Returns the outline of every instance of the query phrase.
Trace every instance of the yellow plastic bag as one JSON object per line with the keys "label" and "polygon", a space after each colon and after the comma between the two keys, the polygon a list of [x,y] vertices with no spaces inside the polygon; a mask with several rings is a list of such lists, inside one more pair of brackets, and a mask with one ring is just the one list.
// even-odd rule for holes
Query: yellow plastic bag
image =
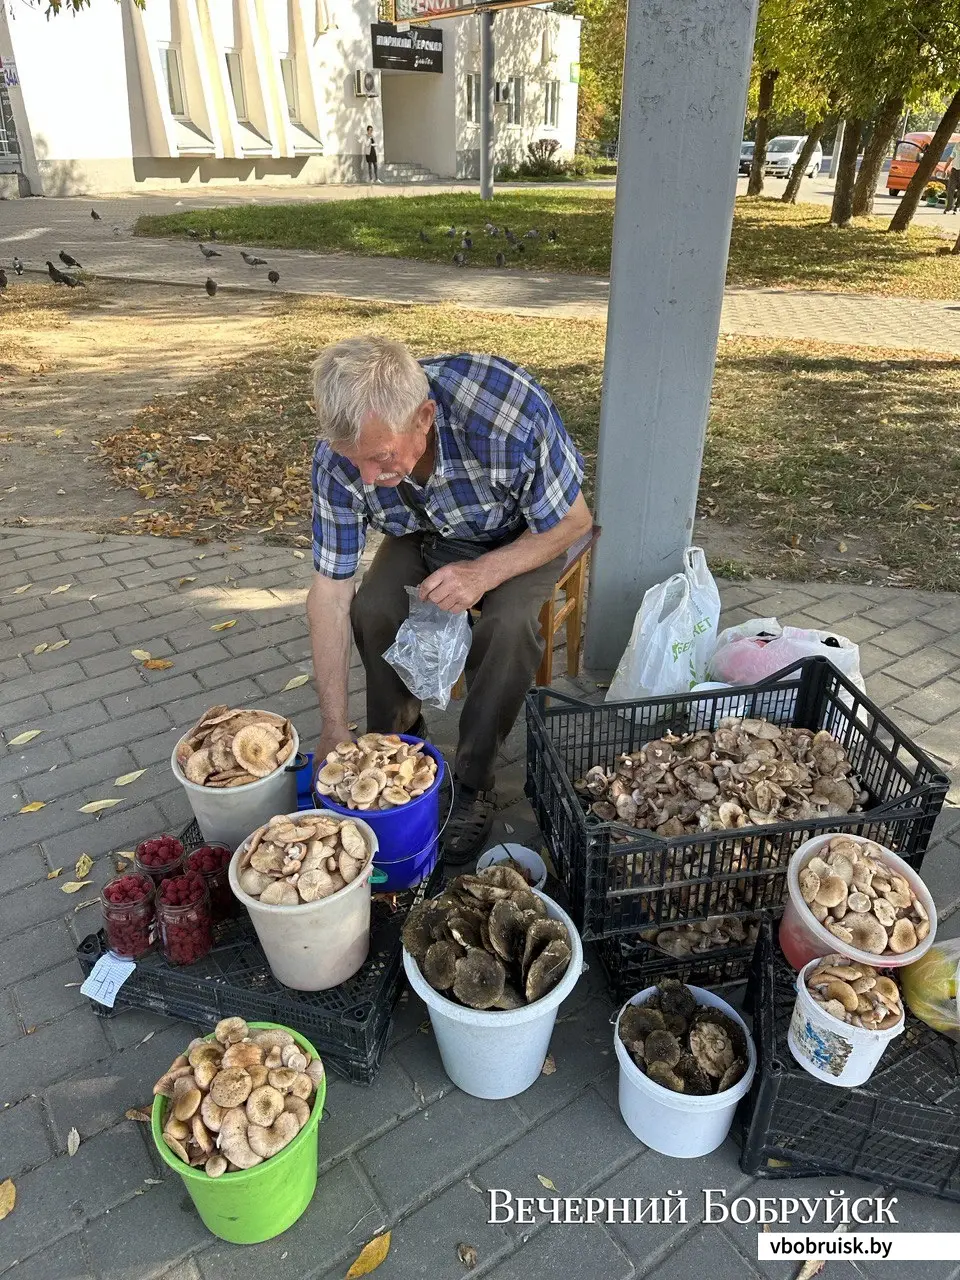
{"label": "yellow plastic bag", "polygon": [[934,1029],[960,1042],[960,1001],[957,996],[960,985],[960,939],[936,942],[923,957],[900,970],[901,985],[906,1003],[916,1017]]}

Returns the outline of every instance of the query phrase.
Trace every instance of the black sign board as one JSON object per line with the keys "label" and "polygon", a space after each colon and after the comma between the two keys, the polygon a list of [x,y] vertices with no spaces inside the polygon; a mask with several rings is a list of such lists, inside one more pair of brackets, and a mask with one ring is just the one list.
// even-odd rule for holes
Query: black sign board
{"label": "black sign board", "polygon": [[400,32],[395,25],[388,23],[371,24],[372,52],[372,66],[378,69],[443,73],[443,32],[438,28],[419,26]]}

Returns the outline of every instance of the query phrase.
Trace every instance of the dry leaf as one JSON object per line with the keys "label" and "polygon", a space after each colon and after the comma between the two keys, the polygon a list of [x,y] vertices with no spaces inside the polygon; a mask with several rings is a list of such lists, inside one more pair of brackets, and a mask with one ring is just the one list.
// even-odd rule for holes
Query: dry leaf
{"label": "dry leaf", "polygon": [[37,1029],[37,1025],[33,1025],[25,1028],[25,1035],[31,1035],[35,1033]]}
{"label": "dry leaf", "polygon": [[0,1220],[4,1219],[13,1211],[16,1201],[16,1189],[12,1179],[7,1178],[4,1182],[0,1183]]}
{"label": "dry leaf", "polygon": [[294,550],[292,554],[296,558],[301,559],[305,559],[305,552],[298,550]]}
{"label": "dry leaf", "polygon": [[143,668],[150,670],[155,670],[160,671],[172,668],[174,664],[172,660],[168,659],[150,659],[143,662]]}
{"label": "dry leaf", "polygon": [[348,1270],[345,1280],[355,1280],[370,1273],[379,1267],[387,1257],[390,1248],[391,1238],[391,1232],[387,1231],[368,1242]]}
{"label": "dry leaf", "polygon": [[838,552],[845,553],[848,549],[847,544],[841,540],[838,544]]}
{"label": "dry leaf", "polygon": [[237,619],[231,619],[214,624],[209,628],[213,631],[219,632],[234,627],[236,624]]}
{"label": "dry leaf", "polygon": [[144,485],[139,487],[138,491],[143,498],[149,500],[156,496],[156,488],[152,485]]}
{"label": "dry leaf", "polygon": [[76,862],[75,869],[76,876],[81,880],[88,876],[93,867],[93,861],[89,854],[83,853]]}
{"label": "dry leaf", "polygon": [[122,775],[115,779],[114,785],[118,787],[129,785],[134,782],[146,772],[146,769],[141,769]]}
{"label": "dry leaf", "polygon": [[82,888],[92,883],[92,880],[87,880],[66,882],[61,888],[62,892],[69,894],[73,894],[77,892]]}
{"label": "dry leaf", "polygon": [[297,688],[306,684],[310,678],[309,674],[304,674],[291,678],[281,690],[283,692]]}
{"label": "dry leaf", "polygon": [[537,1174],[538,1181],[546,1188],[553,1191],[558,1190],[551,1179],[541,1174]]}
{"label": "dry leaf", "polygon": [[8,746],[14,746],[23,745],[31,741],[40,734],[43,730],[29,730],[21,733],[9,741]]}
{"label": "dry leaf", "polygon": [[75,1127],[70,1129],[67,1140],[67,1148],[68,1154],[72,1157],[77,1153],[81,1141],[79,1133]]}
{"label": "dry leaf", "polygon": [[46,877],[49,881],[58,878],[62,873],[64,869],[62,866],[49,872]]}
{"label": "dry leaf", "polygon": [[58,594],[63,593],[69,590],[72,584],[68,583],[59,586],[54,589],[50,592],[50,595]]}
{"label": "dry leaf", "polygon": [[13,590],[13,594],[18,595],[23,594],[31,588],[33,584],[28,584],[21,585],[21,586]]}
{"label": "dry leaf", "polygon": [[554,1074],[556,1071],[556,1065],[553,1056],[548,1054],[543,1063],[541,1074],[547,1076]]}
{"label": "dry leaf", "polygon": [[477,1266],[478,1258],[478,1252],[474,1246],[463,1243],[457,1244],[457,1255],[459,1260],[467,1270],[472,1270]]}
{"label": "dry leaf", "polygon": [[813,1280],[813,1278],[821,1274],[825,1267],[825,1259],[818,1261],[811,1260],[804,1263],[797,1275],[796,1280]]}
{"label": "dry leaf", "polygon": [[31,813],[36,812],[45,807],[45,802],[39,801],[34,801],[27,804],[20,809],[18,813]]}
{"label": "dry leaf", "polygon": [[87,907],[100,904],[101,900],[99,896],[81,903],[74,907],[74,913],[77,913]]}
{"label": "dry leaf", "polygon": [[49,646],[50,652],[59,650],[70,644],[70,639],[62,639]]}
{"label": "dry leaf", "polygon": [[45,642],[38,645],[33,649],[33,654],[38,655],[44,653],[50,646]]}
{"label": "dry leaf", "polygon": [[80,807],[79,812],[93,814],[112,807],[122,802],[118,798],[116,799],[107,799],[91,801]]}
{"label": "dry leaf", "polygon": [[130,651],[131,655],[140,662],[150,661],[152,656],[150,652],[144,649],[135,648]]}
{"label": "dry leaf", "polygon": [[180,578],[178,582],[178,586],[182,586],[192,582],[196,582],[196,576],[185,576]]}
{"label": "dry leaf", "polygon": [[124,1114],[126,1119],[142,1123],[152,1123],[152,1111],[148,1105],[143,1107],[127,1109]]}

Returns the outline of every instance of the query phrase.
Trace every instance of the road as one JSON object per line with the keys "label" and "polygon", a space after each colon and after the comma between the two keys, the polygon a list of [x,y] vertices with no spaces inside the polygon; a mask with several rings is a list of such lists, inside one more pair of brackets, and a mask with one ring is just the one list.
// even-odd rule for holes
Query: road
{"label": "road", "polygon": [[[821,174],[814,179],[802,179],[798,201],[806,203],[831,204],[833,199],[834,184],[828,176]],[[915,215],[914,222],[924,224],[929,223],[936,224],[933,229],[938,229],[940,225],[953,228],[955,234],[960,228],[960,215],[945,215],[942,208],[932,209],[921,203]],[[886,175],[884,172],[878,185],[873,214],[886,219],[892,217],[899,203],[899,198],[887,196]],[[764,181],[763,196],[777,199],[786,187],[786,180],[768,177]],[[740,177],[737,183],[737,195],[746,195],[747,177]]]}

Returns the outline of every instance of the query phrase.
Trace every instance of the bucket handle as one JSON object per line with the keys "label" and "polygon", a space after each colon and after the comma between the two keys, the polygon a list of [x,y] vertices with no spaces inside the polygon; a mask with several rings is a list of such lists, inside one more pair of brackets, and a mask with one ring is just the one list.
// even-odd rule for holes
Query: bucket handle
{"label": "bucket handle", "polygon": [[302,752],[298,752],[292,761],[284,767],[284,772],[289,773],[296,773],[308,763],[306,755]]}
{"label": "bucket handle", "polygon": [[[447,775],[450,779],[451,795],[447,813],[442,822],[435,837],[431,840],[431,844],[438,843],[451,817],[454,805],[455,795],[455,788],[452,775],[447,764]],[[388,873],[375,867],[371,877],[371,886],[387,882]],[[426,847],[409,856],[409,858],[417,858],[426,852]]]}

